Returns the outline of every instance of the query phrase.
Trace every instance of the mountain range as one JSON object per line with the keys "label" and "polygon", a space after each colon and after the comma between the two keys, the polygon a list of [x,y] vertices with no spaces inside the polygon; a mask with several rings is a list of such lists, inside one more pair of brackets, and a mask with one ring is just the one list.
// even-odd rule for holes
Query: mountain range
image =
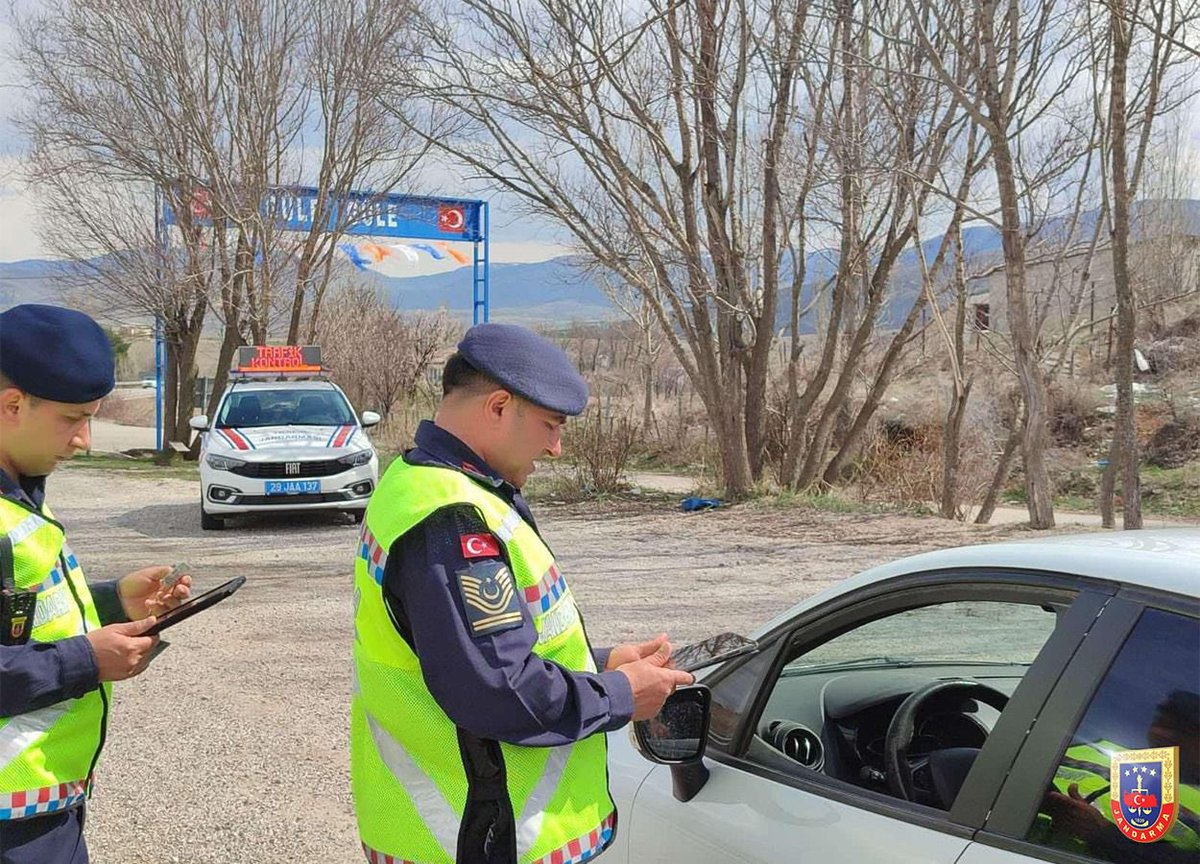
{"label": "mountain range", "polygon": [[[618,317],[621,313],[581,266],[582,259],[566,256],[535,263],[492,263],[490,279],[490,295],[492,318],[526,322],[545,321],[598,320]],[[472,307],[471,268],[465,266],[449,272],[414,277],[390,277],[367,270],[368,277],[395,307],[407,311],[445,308],[456,316],[469,321]],[[61,285],[81,270],[80,263],[35,259],[0,264],[0,309],[23,302],[64,302]],[[893,272],[893,289],[884,316],[887,324],[896,325],[902,319],[920,282],[920,268],[915,249],[905,250]],[[1173,230],[1200,237],[1200,199],[1165,202],[1140,202],[1135,216],[1153,206],[1156,214],[1170,209]],[[1001,250],[1000,235],[993,227],[976,225],[963,230],[964,246],[972,261],[998,260]],[[801,302],[807,302],[813,289],[837,272],[837,250],[822,250],[808,255],[807,276]],[[922,244],[928,261],[935,255],[942,238],[936,235]],[[1049,220],[1040,234],[1045,237],[1062,230],[1063,220]],[[1142,237],[1158,234],[1151,226],[1158,219],[1140,219]],[[1086,216],[1080,233],[1086,236],[1096,217],[1095,213]],[[786,300],[780,308],[780,321],[786,320],[790,311]]]}

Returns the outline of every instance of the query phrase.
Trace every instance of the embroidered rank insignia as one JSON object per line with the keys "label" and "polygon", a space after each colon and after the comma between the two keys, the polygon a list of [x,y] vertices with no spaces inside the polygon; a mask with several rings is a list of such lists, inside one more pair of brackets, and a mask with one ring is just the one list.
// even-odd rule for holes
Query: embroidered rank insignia
{"label": "embroidered rank insignia", "polygon": [[1177,770],[1179,747],[1160,748],[1117,752],[1112,755],[1110,766],[1110,811],[1118,828],[1125,837],[1136,842],[1149,843],[1158,841],[1171,829],[1177,814],[1178,778]]}
{"label": "embroidered rank insignia", "polygon": [[457,573],[458,585],[472,634],[476,636],[486,635],[522,626],[520,602],[511,573],[504,563],[495,560],[474,562],[465,569]]}

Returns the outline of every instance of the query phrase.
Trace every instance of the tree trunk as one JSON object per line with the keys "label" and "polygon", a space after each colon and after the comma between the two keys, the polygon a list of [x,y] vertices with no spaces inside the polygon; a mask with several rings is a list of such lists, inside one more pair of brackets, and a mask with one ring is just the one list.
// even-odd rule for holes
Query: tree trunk
{"label": "tree trunk", "polygon": [[1109,447],[1108,462],[1102,475],[1099,498],[1099,502],[1103,527],[1112,529],[1116,527],[1114,508],[1114,498],[1117,473],[1121,459],[1121,438],[1115,425],[1113,437]]}
{"label": "tree trunk", "polygon": [[164,379],[163,383],[164,403],[162,413],[162,451],[169,451],[169,442],[173,429],[174,419],[177,415],[179,402],[179,371],[177,335],[169,326],[164,335]]}
{"label": "tree trunk", "polygon": [[1045,382],[1038,359],[1026,288],[1025,240],[1019,214],[1019,200],[1009,142],[1003,132],[991,135],[1002,218],[1002,240],[1005,262],[1007,314],[1015,361],[1025,409],[1021,440],[1027,503],[1031,528],[1051,529],[1055,524],[1049,477],[1045,462],[1047,420]]}
{"label": "tree trunk", "polygon": [[644,364],[643,373],[644,388],[643,395],[642,427],[643,435],[649,434],[653,426],[654,417],[653,410],[654,365],[652,361]]}
{"label": "tree trunk", "polygon": [[[1136,408],[1133,398],[1134,341],[1136,325],[1136,310],[1128,266],[1129,208],[1131,193],[1128,181],[1126,127],[1126,83],[1130,33],[1125,17],[1125,0],[1113,0],[1110,14],[1113,52],[1113,63],[1110,87],[1110,116],[1113,198],[1113,224],[1112,247],[1114,288],[1117,301],[1116,411],[1114,436],[1120,456],[1122,480],[1123,526],[1126,530],[1142,528],[1138,443],[1136,436]],[[1111,511],[1111,487],[1108,491]]]}
{"label": "tree trunk", "polygon": [[900,330],[894,335],[876,372],[875,378],[853,422],[841,440],[838,450],[823,474],[823,484],[831,486],[841,480],[868,426],[878,409],[892,381],[899,360],[926,302],[923,292],[914,302]]}
{"label": "tree trunk", "polygon": [[943,463],[940,506],[939,514],[946,519],[959,519],[958,467],[962,426],[966,413],[972,382],[968,381],[964,387],[960,389],[956,386],[952,395],[945,425],[943,440]]}
{"label": "tree trunk", "polygon": [[[1011,147],[1010,132],[1012,105],[1009,101],[1001,78],[995,34],[996,0],[982,0],[977,11],[978,35],[986,63],[981,87],[989,116],[985,128],[990,141],[1001,213],[1001,235],[1005,269],[1007,315],[1017,375],[1025,409],[1021,443],[1028,510],[1031,528],[1044,529],[1054,527],[1053,506],[1048,472],[1045,464],[1046,430],[1047,423],[1045,383],[1037,351],[1037,338],[1027,295],[1025,250],[1026,242],[1020,216],[1020,201]],[[1010,15],[1015,9],[1014,0],[1008,0]]]}
{"label": "tree trunk", "polygon": [[1023,422],[1019,418],[1014,424],[1006,441],[991,483],[974,522],[981,525],[988,524],[994,513],[1001,492],[1011,470],[1013,460],[1023,437]]}
{"label": "tree trunk", "polygon": [[728,500],[735,501],[744,499],[748,494],[753,484],[744,434],[745,428],[737,405],[727,403],[715,414],[719,424],[714,428],[722,465],[724,494]]}

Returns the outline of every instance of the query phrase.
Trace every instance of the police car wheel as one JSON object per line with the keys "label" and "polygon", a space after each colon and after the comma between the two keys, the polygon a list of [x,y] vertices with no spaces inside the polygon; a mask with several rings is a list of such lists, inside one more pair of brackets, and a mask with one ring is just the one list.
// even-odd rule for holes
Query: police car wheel
{"label": "police car wheel", "polygon": [[219,530],[223,529],[225,524],[223,519],[209,514],[201,506],[200,510],[201,514],[201,526],[202,530]]}

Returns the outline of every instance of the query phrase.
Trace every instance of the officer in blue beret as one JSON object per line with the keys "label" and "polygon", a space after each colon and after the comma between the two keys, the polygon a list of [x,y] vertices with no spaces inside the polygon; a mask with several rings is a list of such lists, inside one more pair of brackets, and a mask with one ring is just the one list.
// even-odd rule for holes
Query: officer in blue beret
{"label": "officer in blue beret", "polygon": [[614,837],[616,813],[608,788],[605,732],[654,716],[675,687],[693,680],[689,674],[669,667],[671,646],[664,633],[646,642],[603,649],[591,647],[568,580],[541,535],[521,491],[538,458],[560,456],[562,426],[587,406],[588,386],[560,347],[520,326],[490,323],[471,327],[444,368],[442,401],[433,420],[421,422],[414,447],[391,465],[369,503],[355,567],[356,687],[351,710],[351,776],[360,836],[368,861],[449,859],[476,864],[514,864],[518,860],[579,860],[601,853]]}
{"label": "officer in blue beret", "polygon": [[0,864],[85,864],[88,858],[83,836],[84,812],[111,709],[111,683],[143,672],[159,637],[142,635],[157,614],[175,606],[189,594],[190,577],[183,576],[173,587],[163,583],[169,567],[146,567],[112,582],[88,583],[65,537],[65,530],[45,504],[45,480],[57,465],[90,446],[89,422],[114,384],[114,359],[108,339],[96,322],[82,312],[31,303],[0,312]]}

